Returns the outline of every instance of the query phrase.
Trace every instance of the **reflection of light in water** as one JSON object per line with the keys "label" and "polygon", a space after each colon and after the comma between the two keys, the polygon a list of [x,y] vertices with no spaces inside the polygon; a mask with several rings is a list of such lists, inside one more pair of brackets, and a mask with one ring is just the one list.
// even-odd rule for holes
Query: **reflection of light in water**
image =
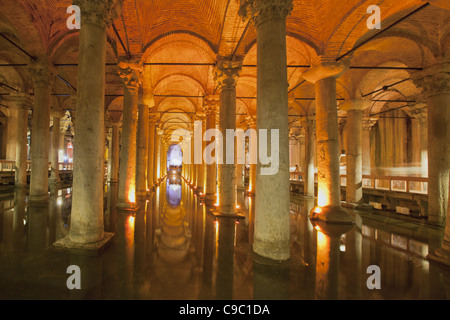
{"label": "reflection of light in water", "polygon": [[182,192],[181,188],[181,184],[170,183],[170,179],[167,184],[166,191],[166,197],[168,202],[171,206],[175,207],[180,205],[181,197],[181,192]]}
{"label": "reflection of light in water", "polygon": [[134,238],[135,222],[135,217],[131,215],[130,215],[126,221],[125,230],[125,235],[127,242],[127,243],[130,247],[133,246],[134,242]]}

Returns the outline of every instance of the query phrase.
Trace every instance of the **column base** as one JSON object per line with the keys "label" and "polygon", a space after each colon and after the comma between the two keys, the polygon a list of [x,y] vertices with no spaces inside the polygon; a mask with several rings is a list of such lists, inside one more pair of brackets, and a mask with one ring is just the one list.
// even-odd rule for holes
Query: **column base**
{"label": "column base", "polygon": [[86,254],[91,255],[97,255],[103,253],[110,241],[114,237],[114,233],[105,232],[102,240],[96,242],[90,243],[78,243],[72,242],[68,236],[60,239],[53,243],[53,246],[59,249],[68,250],[72,253]]}
{"label": "column base", "polygon": [[140,207],[135,203],[121,202],[116,205],[116,208],[121,211],[135,211]]}
{"label": "column base", "polygon": [[310,215],[310,220],[321,221],[330,224],[347,224],[352,225],[353,221],[351,217],[346,210],[339,206],[323,206],[325,207],[316,206],[311,210]]}
{"label": "column base", "polygon": [[214,216],[215,219],[223,218],[224,219],[237,219],[235,220],[245,219],[245,217],[241,212],[227,213],[220,212],[212,210],[210,210],[209,213]]}
{"label": "column base", "polygon": [[431,261],[436,262],[445,266],[450,267],[450,242],[443,240],[442,247],[437,249],[432,253],[431,253],[426,257]]}

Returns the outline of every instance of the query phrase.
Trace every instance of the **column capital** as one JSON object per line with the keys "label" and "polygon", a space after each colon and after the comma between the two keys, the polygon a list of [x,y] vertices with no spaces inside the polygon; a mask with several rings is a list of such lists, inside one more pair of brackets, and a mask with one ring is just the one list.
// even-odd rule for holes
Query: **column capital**
{"label": "column capital", "polygon": [[257,125],[257,119],[256,115],[247,115],[246,117],[246,121],[248,128],[252,129],[256,129]]}
{"label": "column capital", "polygon": [[144,70],[142,64],[139,59],[119,59],[118,65],[119,69],[119,76],[122,81],[128,90],[133,93],[137,94],[139,89],[142,82],[143,70]]}
{"label": "column capital", "polygon": [[118,16],[120,12],[123,0],[73,0],[73,4],[79,6],[81,11],[81,28],[85,24],[93,24],[98,26],[106,30]]}
{"label": "column capital", "polygon": [[347,100],[343,102],[341,102],[338,106],[339,109],[347,112],[353,110],[364,110],[370,107],[371,102],[369,100],[365,99],[350,99],[352,100]]}
{"label": "column capital", "polygon": [[237,80],[242,69],[242,58],[237,61],[233,61],[226,58],[228,57],[218,57],[218,60],[216,64],[215,70],[214,79],[218,81],[219,90],[226,89],[230,89],[236,86]]}
{"label": "column capital", "polygon": [[217,111],[217,109],[220,104],[220,99],[219,95],[215,95],[209,94],[210,95],[205,95],[204,100],[204,102],[202,112],[207,115],[209,114],[216,113]]}
{"label": "column capital", "polygon": [[48,57],[43,57],[35,61],[29,62],[28,68],[34,87],[34,88],[39,87],[48,87],[52,85],[54,78],[55,72],[53,67],[50,63]]}
{"label": "column capital", "polygon": [[253,19],[257,26],[261,23],[271,19],[281,19],[285,20],[288,15],[290,15],[293,8],[293,0],[241,0],[239,15],[242,17],[244,21],[248,19]]}
{"label": "column capital", "polygon": [[443,59],[437,63],[428,67],[421,71],[411,74],[411,77],[414,83],[419,87],[423,89],[423,94],[427,97],[443,94],[450,94],[450,61],[448,58],[447,60]]}
{"label": "column capital", "polygon": [[11,92],[9,96],[9,101],[13,103],[7,106],[20,109],[27,109],[33,105],[33,99],[30,94],[23,92]]}
{"label": "column capital", "polygon": [[320,80],[327,78],[338,78],[346,72],[349,68],[350,64],[350,60],[345,60],[337,62],[335,60],[328,57],[320,56],[313,63],[309,70],[305,71],[302,76],[306,80],[312,83],[314,83]]}
{"label": "column capital", "polygon": [[66,113],[62,110],[60,110],[54,109],[50,111],[50,116],[53,118],[60,118],[58,119],[64,118],[65,114]]}
{"label": "column capital", "polygon": [[371,118],[365,117],[367,118],[363,118],[362,125],[363,130],[368,131],[370,131],[375,124],[377,123],[377,119]]}
{"label": "column capital", "polygon": [[411,108],[409,114],[410,114],[412,118],[419,120],[420,122],[425,121],[427,121],[427,109],[426,105],[422,104],[419,104]]}

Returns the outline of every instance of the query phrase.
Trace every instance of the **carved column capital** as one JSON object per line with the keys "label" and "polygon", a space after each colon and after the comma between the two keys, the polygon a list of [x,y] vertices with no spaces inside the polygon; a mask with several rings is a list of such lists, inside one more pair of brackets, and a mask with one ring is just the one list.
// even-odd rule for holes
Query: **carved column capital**
{"label": "carved column capital", "polygon": [[377,122],[377,119],[369,118],[364,118],[362,122],[362,125],[363,131],[370,131]]}
{"label": "carved column capital", "polygon": [[257,124],[257,120],[256,115],[249,115],[245,117],[247,118],[246,119],[247,127],[251,129],[256,129]]}
{"label": "carved column capital", "polygon": [[142,82],[143,72],[143,68],[142,63],[138,60],[130,60],[120,60],[118,64],[119,70],[119,74],[120,78],[128,90],[133,93],[137,93],[139,89]]}
{"label": "carved column capital", "polygon": [[123,0],[73,0],[73,4],[79,6],[81,11],[81,28],[86,24],[93,24],[98,26],[106,30],[118,16],[120,12]]}
{"label": "carved column capital", "polygon": [[34,88],[41,87],[47,87],[53,84],[55,72],[53,67],[50,63],[48,57],[43,57],[35,61],[29,62],[28,68],[34,87]]}
{"label": "carved column capital", "polygon": [[450,61],[447,59],[439,62],[421,71],[411,74],[411,77],[414,83],[423,90],[423,94],[427,97],[443,94],[450,94]]}
{"label": "carved column capital", "polygon": [[11,92],[9,96],[9,101],[13,102],[12,103],[11,106],[15,108],[22,109],[27,109],[33,105],[33,99],[30,94],[23,92]]}
{"label": "carved column capital", "polygon": [[216,65],[214,78],[218,82],[219,90],[227,89],[231,89],[235,87],[239,76],[239,74],[242,69],[242,60],[236,61],[227,60],[225,57],[219,57]]}
{"label": "carved column capital", "polygon": [[293,0],[241,0],[239,14],[244,20],[251,19],[258,25],[265,21],[272,19],[285,19],[291,12],[293,8]]}
{"label": "carved column capital", "polygon": [[218,95],[205,95],[204,100],[204,102],[202,112],[207,115],[209,114],[216,113],[218,108],[220,104],[220,99]]}

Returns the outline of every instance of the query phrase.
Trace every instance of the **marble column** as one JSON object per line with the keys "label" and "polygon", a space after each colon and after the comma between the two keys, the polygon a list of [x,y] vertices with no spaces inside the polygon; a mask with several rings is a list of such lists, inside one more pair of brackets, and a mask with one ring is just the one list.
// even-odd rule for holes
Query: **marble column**
{"label": "marble column", "polygon": [[155,155],[155,119],[154,115],[151,115],[149,119],[149,129],[148,150],[148,169],[147,173],[148,185],[149,188],[152,188],[155,182],[154,181],[154,177]]}
{"label": "marble column", "polygon": [[202,133],[200,139],[201,137],[201,145],[199,142],[199,147],[201,147],[201,149],[199,153],[200,163],[198,164],[197,179],[197,191],[201,194],[203,195],[205,190],[205,169],[206,171],[205,163],[203,157],[203,151],[205,148],[206,144],[204,140],[203,139],[203,133],[205,132],[206,128],[206,115],[202,114],[198,115],[197,116],[197,120],[202,122],[201,123],[201,127],[200,129]]}
{"label": "marble column", "polygon": [[120,126],[120,122],[116,121],[111,123],[112,127],[111,150],[110,149],[111,155],[111,164],[110,168],[111,172],[110,177],[110,182],[112,183],[116,183],[118,182],[119,172],[119,163],[120,141],[119,134]]}
{"label": "marble column", "polygon": [[443,59],[435,64],[427,67],[422,71],[412,74],[413,81],[421,88],[427,100],[428,112],[428,214],[428,218],[429,222],[444,226],[448,207],[450,159],[450,84],[450,62]]}
{"label": "marble column", "polygon": [[316,129],[318,168],[318,207],[314,208],[311,214],[311,218],[315,220],[321,220],[328,223],[351,224],[352,220],[348,213],[341,207],[340,198],[340,170],[339,155],[340,157],[336,90],[336,79],[348,69],[347,64],[334,62],[323,57],[319,57],[319,60],[312,67],[302,75],[306,80],[315,84],[316,110]]}
{"label": "marble column", "polygon": [[[103,202],[104,158],[104,146],[105,142],[104,127],[105,61],[106,63],[107,29],[117,15],[118,1],[110,0],[99,0],[94,2],[86,0],[75,0],[73,3],[81,7],[81,23],[79,47],[78,85],[77,96],[77,122],[75,131],[74,152],[73,189],[72,199],[71,222],[68,238],[69,242],[68,246],[74,243],[80,246],[87,246],[91,249],[97,249],[110,239],[112,234],[104,232]],[[61,239],[63,246],[66,238]]]}
{"label": "marble column", "polygon": [[51,156],[51,171],[49,181],[49,183],[53,184],[57,184],[61,182],[59,174],[59,161],[60,139],[60,119],[64,117],[64,112],[60,111],[52,111],[51,114],[53,122],[51,137],[51,148],[50,152]]}
{"label": "marble column", "polygon": [[346,199],[347,203],[357,204],[361,204],[363,195],[362,188],[362,134],[363,130],[362,126],[363,122],[363,110],[370,106],[370,102],[368,100],[360,99],[354,99],[352,100],[347,100],[339,105],[339,109],[347,112],[347,146],[346,150],[347,168]]}
{"label": "marble column", "polygon": [[[267,130],[267,154],[272,154],[272,137],[277,131],[279,136],[278,151],[278,164],[273,163],[263,164],[258,159],[256,179],[255,210],[255,225],[253,247],[255,254],[271,260],[283,261],[290,258],[290,200],[288,196],[290,192],[289,151],[287,58],[286,39],[286,19],[293,8],[293,0],[255,0],[247,2],[252,5],[241,7],[241,14],[247,15],[250,13],[254,17],[257,35],[257,126],[259,139],[263,130]],[[278,170],[274,173],[269,171],[270,166],[278,166]],[[260,154],[261,142],[258,150]],[[250,11],[243,12],[245,8]]]}
{"label": "marble column", "polygon": [[15,94],[12,94],[13,99],[12,108],[16,109],[17,114],[16,123],[17,130],[16,135],[15,148],[15,188],[23,188],[27,187],[27,139],[28,117],[28,108],[32,105],[33,101],[31,97],[27,94],[23,93],[19,93]]}
{"label": "marble column", "polygon": [[141,102],[138,106],[138,117],[137,140],[136,167],[136,195],[141,197],[147,195],[147,177],[148,155],[148,142],[149,120],[149,107]]}
{"label": "marble column", "polygon": [[51,69],[50,63],[45,56],[37,61],[30,64],[30,72],[34,87],[34,103],[32,123],[31,152],[31,166],[30,189],[30,201],[44,201],[48,200],[49,147],[50,133],[49,127],[50,125],[50,110],[51,88],[54,78],[54,73]]}
{"label": "marble column", "polygon": [[[257,141],[252,141],[250,137],[249,140],[249,152],[248,156],[249,168],[249,184],[248,191],[247,191],[250,195],[254,195],[255,194],[256,186],[256,174],[257,152]],[[256,133],[256,116],[249,116],[245,119],[247,120],[247,125],[248,129],[246,130],[254,130]]]}
{"label": "marble column", "polygon": [[376,120],[368,118],[364,118],[363,120],[362,127],[362,169],[363,175],[370,175],[371,173],[371,138],[370,134],[372,127],[376,124]]}
{"label": "marble column", "polygon": [[428,177],[428,128],[427,111],[426,107],[421,104],[418,105],[420,106],[416,106],[411,112],[413,118],[417,120],[419,129],[419,149],[418,147],[420,163],[421,171],[421,177]]}
{"label": "marble column", "polygon": [[122,131],[122,140],[120,154],[119,181],[119,195],[117,207],[124,210],[134,210],[137,208],[136,195],[136,154],[137,148],[136,144],[137,140],[137,120],[138,98],[138,92],[141,80],[142,67],[138,62],[130,61],[129,62],[121,61],[118,65],[120,69],[120,76],[124,84],[123,112]]}
{"label": "marble column", "polygon": [[226,60],[226,58],[219,58],[216,68],[216,78],[218,82],[220,97],[219,124],[219,129],[223,137],[223,142],[221,148],[223,159],[222,163],[218,163],[218,184],[219,212],[223,214],[234,214],[236,210],[236,150],[234,134],[228,136],[228,131],[236,132],[236,82],[242,67],[240,61],[237,62]]}
{"label": "marble column", "polygon": [[155,150],[155,157],[154,176],[154,180],[156,185],[158,183],[160,178],[161,178],[161,159],[162,151],[161,153],[162,144],[162,140],[163,130],[159,129],[159,125],[156,129],[156,134],[155,139],[156,137]]}
{"label": "marble column", "polygon": [[314,158],[315,156],[315,120],[314,116],[307,116],[304,121],[305,135],[305,156],[304,185],[304,196],[313,198],[315,195],[315,180],[314,182],[315,174]]}
{"label": "marble column", "polygon": [[[206,130],[215,130],[216,126],[216,109],[219,103],[219,97],[214,95],[210,95],[205,97],[204,111],[203,111],[206,115]],[[205,196],[206,200],[211,201],[215,201],[216,189],[216,163],[215,162],[206,165],[206,175]],[[206,147],[213,145],[215,142],[213,139],[210,143],[206,142]],[[211,156],[215,156],[215,151],[211,155]]]}

